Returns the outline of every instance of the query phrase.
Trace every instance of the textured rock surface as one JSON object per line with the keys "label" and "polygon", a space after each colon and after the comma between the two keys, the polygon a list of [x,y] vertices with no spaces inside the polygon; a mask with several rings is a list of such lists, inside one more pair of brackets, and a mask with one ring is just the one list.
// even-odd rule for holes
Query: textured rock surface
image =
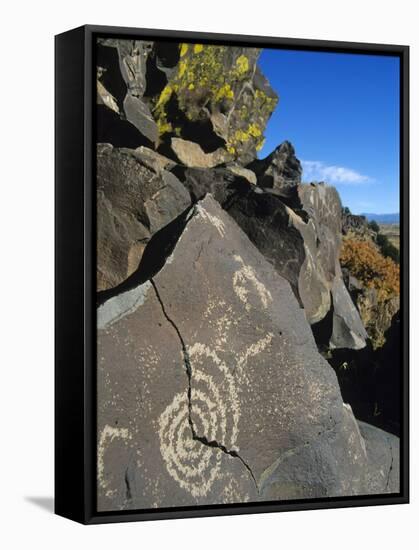
{"label": "textured rock surface", "polygon": [[368,465],[366,475],[366,481],[371,494],[396,493],[400,492],[400,445],[399,438],[380,429],[372,426],[363,422],[359,422],[360,431],[365,443],[366,451],[369,457]]}
{"label": "textured rock surface", "polygon": [[125,127],[123,132],[128,142],[123,145],[157,144],[158,128],[147,103],[143,97],[146,90],[146,78],[148,57],[153,46],[152,43],[142,41],[105,39],[99,41],[98,51],[98,76],[97,80],[98,102],[104,105],[107,109],[98,111],[98,126],[101,141],[105,135],[111,140],[118,131]]}
{"label": "textured rock surface", "polygon": [[[208,197],[192,210],[183,232],[163,269],[147,282],[107,301],[98,309],[98,510],[141,508],[293,498],[367,494],[375,482],[373,465],[370,477],[366,478],[369,455],[349,406],[343,405],[335,374],[318,352],[308,324],[289,286],[213,199]],[[179,287],[173,281],[188,282]],[[378,452],[373,441],[371,453]]]}
{"label": "textured rock surface", "polygon": [[[399,439],[355,419],[352,409],[341,400],[350,402],[357,417],[399,434],[400,425],[400,326],[397,313],[399,298],[378,302],[376,294],[339,265],[342,237],[376,241],[376,234],[364,219],[342,208],[337,190],[325,184],[301,184],[301,165],[290,142],[284,142],[263,160],[255,157],[262,145],[264,129],[278,98],[256,65],[260,50],[251,48],[110,39],[97,39],[97,185],[98,387],[97,473],[99,510],[111,510],[344,496],[397,492],[399,487]],[[366,345],[365,323],[374,346]]]}
{"label": "textured rock surface", "polygon": [[362,216],[351,214],[349,210],[344,208],[342,211],[342,231],[344,235],[355,234],[359,237],[363,236],[369,238],[372,232],[368,229],[368,222],[365,216]]}
{"label": "textured rock surface", "polygon": [[278,272],[290,282],[296,296],[304,308],[307,318],[311,324],[321,321],[334,305],[334,320],[328,338],[332,347],[347,347],[357,349],[365,346],[366,333],[361,318],[344,286],[340,269],[339,258],[341,243],[341,206],[339,196],[334,188],[323,184],[295,185],[294,190],[300,206],[294,210],[286,205],[281,197],[268,191],[262,191],[258,188],[242,187],[236,197],[224,206],[257,247],[274,266]]}
{"label": "textured rock surface", "polygon": [[294,195],[295,189],[301,182],[302,169],[300,161],[296,158],[294,148],[290,142],[285,141],[263,160],[256,160],[251,163],[249,167],[256,172],[258,183],[261,187],[272,188],[278,191],[282,197],[290,197]]}
{"label": "textured rock surface", "polygon": [[164,169],[159,155],[145,154],[142,150],[116,149],[109,145],[99,145],[97,152],[97,226],[98,230],[97,263],[97,290],[105,290],[116,286],[121,283],[137,269],[146,245],[154,234],[182,213],[190,204],[189,193],[173,174]]}
{"label": "textured rock surface", "polygon": [[333,305],[333,324],[332,335],[330,341],[330,348],[338,348],[361,349],[365,347],[368,336],[362,322],[358,311],[352,301],[343,281],[342,277],[336,277],[334,281],[332,289]]}
{"label": "textured rock surface", "polygon": [[171,138],[171,148],[179,162],[185,166],[199,168],[211,168],[222,163],[226,157],[225,150],[220,148],[212,152],[206,153],[203,151],[199,144],[179,138]]}
{"label": "textured rock surface", "polygon": [[153,112],[159,126],[161,136],[165,139],[173,135],[199,143],[206,153],[222,147],[231,158],[240,159],[242,163],[249,162],[255,158],[257,149],[263,145],[263,130],[277,102],[277,96],[261,73],[256,64],[260,51],[255,48],[232,47],[194,44],[179,44],[179,60],[173,73],[168,77],[167,84],[155,100]]}

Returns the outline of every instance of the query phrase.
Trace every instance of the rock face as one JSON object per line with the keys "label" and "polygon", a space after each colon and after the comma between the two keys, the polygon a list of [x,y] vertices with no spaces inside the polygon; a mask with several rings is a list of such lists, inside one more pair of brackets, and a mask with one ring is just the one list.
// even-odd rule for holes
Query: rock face
{"label": "rock face", "polygon": [[202,168],[211,168],[222,163],[226,157],[225,152],[220,148],[212,152],[206,153],[203,151],[199,144],[178,138],[171,138],[171,148],[179,163],[189,167]]}
{"label": "rock face", "polygon": [[[194,44],[179,44],[111,39],[99,39],[97,89],[98,104],[104,108],[98,109],[98,125],[99,141],[108,141],[118,146],[136,147],[143,145],[154,147],[162,143],[170,144],[171,139],[181,139],[194,143],[189,148],[195,149],[194,163],[187,166],[203,167],[204,156],[218,151],[216,157],[217,162],[239,159],[242,164],[252,161],[263,144],[263,130],[277,102],[278,98],[256,65],[260,51],[256,48],[231,47]],[[179,141],[172,148],[180,150],[180,157],[190,162],[190,155]],[[196,145],[202,149],[202,154],[197,150]]]}
{"label": "rock face", "polygon": [[117,286],[130,276],[138,267],[144,250],[152,235],[161,229],[178,216],[190,205],[190,198],[185,188],[173,174],[164,169],[165,163],[159,155],[151,151],[147,153],[142,150],[116,149],[109,145],[99,145],[97,152],[97,229],[98,233],[97,260],[97,290],[104,290]]}
{"label": "rock face", "polygon": [[158,139],[158,127],[151,113],[149,106],[144,98],[147,83],[146,79],[148,58],[153,46],[151,42],[125,40],[99,39],[97,50],[97,61],[98,65],[97,78],[98,104],[103,105],[105,109],[97,109],[99,141],[111,141],[119,133],[125,134],[126,143],[120,143],[128,146],[155,145]]}
{"label": "rock face", "polygon": [[261,73],[256,64],[260,51],[256,48],[233,47],[193,44],[181,44],[176,69],[167,79],[167,83],[154,103],[153,114],[159,126],[160,134],[166,139],[171,136],[176,136],[199,143],[206,153],[222,147],[229,158],[239,160],[244,164],[254,159],[256,152],[263,144],[263,130],[277,102],[277,96]]}
{"label": "rock face", "polygon": [[366,451],[369,456],[369,464],[367,468],[366,477],[367,483],[371,491],[376,494],[395,493],[400,492],[400,481],[399,477],[400,469],[400,449],[399,438],[363,422],[359,422],[360,431],[365,443]]}
{"label": "rock face", "polygon": [[339,260],[341,241],[341,206],[339,197],[335,189],[324,184],[294,185],[294,201],[298,200],[299,208],[292,209],[283,202],[283,198],[276,193],[249,186],[242,186],[231,200],[224,202],[224,206],[257,247],[274,266],[278,272],[289,281],[296,296],[304,308],[307,319],[312,324],[322,321],[333,307],[333,323],[326,337],[332,347],[345,347],[356,349],[364,347],[367,336],[358,312],[354,306],[352,300],[343,283]]}
{"label": "rock face", "polygon": [[[264,255],[290,283],[311,324],[321,322],[333,308],[338,309],[327,337],[332,347],[346,346],[357,349],[365,345],[365,333],[362,323],[349,295],[340,283],[339,253],[341,238],[341,207],[339,198],[333,187],[301,185],[302,168],[291,143],[285,141],[263,160],[256,160],[256,151],[263,143],[263,131],[278,99],[257,66],[259,49],[191,44],[169,44],[154,42],[106,39],[100,41],[98,49],[98,138],[114,145],[112,153],[101,152],[98,157],[98,226],[100,232],[98,250],[98,290],[108,290],[120,284],[132,274],[138,266],[145,247],[153,235],[187,208],[190,202],[201,199],[210,192],[232,216]],[[190,199],[180,187],[179,180],[189,192]]]}
{"label": "rock face", "polygon": [[[98,310],[98,510],[109,510],[367,494],[373,494],[381,481],[376,475],[374,462],[386,446],[386,442],[369,431],[366,446],[350,407],[343,404],[334,372],[318,352],[309,326],[287,282],[252,244],[232,219],[210,196],[190,210],[184,229],[164,267],[148,281],[106,301]],[[396,476],[387,489],[397,490]],[[386,472],[387,462],[380,457],[381,468]],[[187,281],[187,285],[175,286],[173,281]],[[390,452],[398,453],[394,440]]]}
{"label": "rock face", "polygon": [[400,325],[397,320],[398,301],[382,302],[348,270],[343,270],[342,236],[356,235],[363,243],[373,238],[366,220],[343,209],[336,189],[324,183],[302,184],[302,168],[291,143],[285,141],[263,160],[255,158],[264,141],[263,132],[278,99],[256,64],[260,51],[254,48],[111,39],[97,39],[97,285],[98,293],[97,328],[97,458],[98,510],[103,511],[390,493],[399,491],[399,439],[356,419],[354,415],[399,434],[399,376],[394,374],[400,352]]}

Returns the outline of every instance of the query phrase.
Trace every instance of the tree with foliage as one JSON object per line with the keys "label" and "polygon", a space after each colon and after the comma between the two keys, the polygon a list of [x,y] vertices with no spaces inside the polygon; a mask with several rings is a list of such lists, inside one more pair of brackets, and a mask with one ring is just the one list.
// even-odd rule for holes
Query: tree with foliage
{"label": "tree with foliage", "polygon": [[349,239],[344,239],[340,258],[342,266],[347,268],[351,274],[362,282],[365,286],[376,289],[379,301],[383,301],[400,294],[400,268],[391,258],[383,256],[371,242],[363,240]]}

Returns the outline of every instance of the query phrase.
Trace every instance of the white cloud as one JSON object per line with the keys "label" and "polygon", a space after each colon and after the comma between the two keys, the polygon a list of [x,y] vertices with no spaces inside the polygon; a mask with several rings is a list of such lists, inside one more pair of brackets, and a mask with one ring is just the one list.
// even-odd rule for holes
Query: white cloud
{"label": "white cloud", "polygon": [[368,183],[373,181],[371,177],[361,174],[354,170],[344,167],[328,165],[320,161],[301,161],[303,169],[303,181],[324,181],[333,184],[359,184]]}

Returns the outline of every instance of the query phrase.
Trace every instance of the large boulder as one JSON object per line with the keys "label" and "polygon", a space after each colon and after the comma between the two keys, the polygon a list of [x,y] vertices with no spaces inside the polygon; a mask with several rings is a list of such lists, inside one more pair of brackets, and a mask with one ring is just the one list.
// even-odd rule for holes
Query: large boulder
{"label": "large boulder", "polygon": [[189,212],[182,234],[162,269],[149,280],[109,299],[98,310],[98,511],[286,499],[346,496],[372,493],[371,484],[374,468],[350,407],[343,404],[335,374],[318,352],[308,323],[286,280],[280,275],[218,204],[209,195]]}
{"label": "large boulder", "polygon": [[[194,164],[186,165],[200,167],[214,165],[212,158],[217,159],[217,163],[235,160],[245,163],[252,161],[264,142],[263,133],[267,122],[277,102],[278,98],[256,64],[260,49],[252,48],[195,44],[183,44],[115,39],[99,39],[97,49],[97,95],[99,107],[97,111],[99,141],[108,141],[117,146],[136,147],[143,145],[165,148],[172,138],[180,138],[203,149],[194,149]],[[180,142],[174,142],[173,148],[181,149],[179,154],[188,160],[190,156]],[[205,159],[204,154],[210,155],[218,150],[217,155]]]}
{"label": "large boulder", "polygon": [[194,44],[179,44],[179,61],[160,94],[152,99],[154,116],[159,127],[160,134],[165,141],[173,136],[197,142],[207,154],[223,147],[226,158],[238,159],[243,163],[249,162],[255,158],[257,150],[261,148],[264,140],[263,133],[267,122],[277,102],[277,96],[258,68],[256,63],[260,52],[258,48]]}
{"label": "large boulder", "polygon": [[211,168],[223,163],[226,157],[225,150],[219,148],[212,152],[207,153],[201,148],[199,144],[192,141],[185,140],[180,138],[173,137],[171,140],[171,145],[170,147],[173,155],[179,163],[188,167],[199,168]]}
{"label": "large boulder", "polygon": [[172,166],[169,160],[146,148],[140,148],[136,150],[114,148],[108,144],[101,144],[97,149],[97,288],[101,292],[119,285],[137,269],[146,246],[151,237],[181,214],[190,204],[189,193],[174,175],[164,168]]}

